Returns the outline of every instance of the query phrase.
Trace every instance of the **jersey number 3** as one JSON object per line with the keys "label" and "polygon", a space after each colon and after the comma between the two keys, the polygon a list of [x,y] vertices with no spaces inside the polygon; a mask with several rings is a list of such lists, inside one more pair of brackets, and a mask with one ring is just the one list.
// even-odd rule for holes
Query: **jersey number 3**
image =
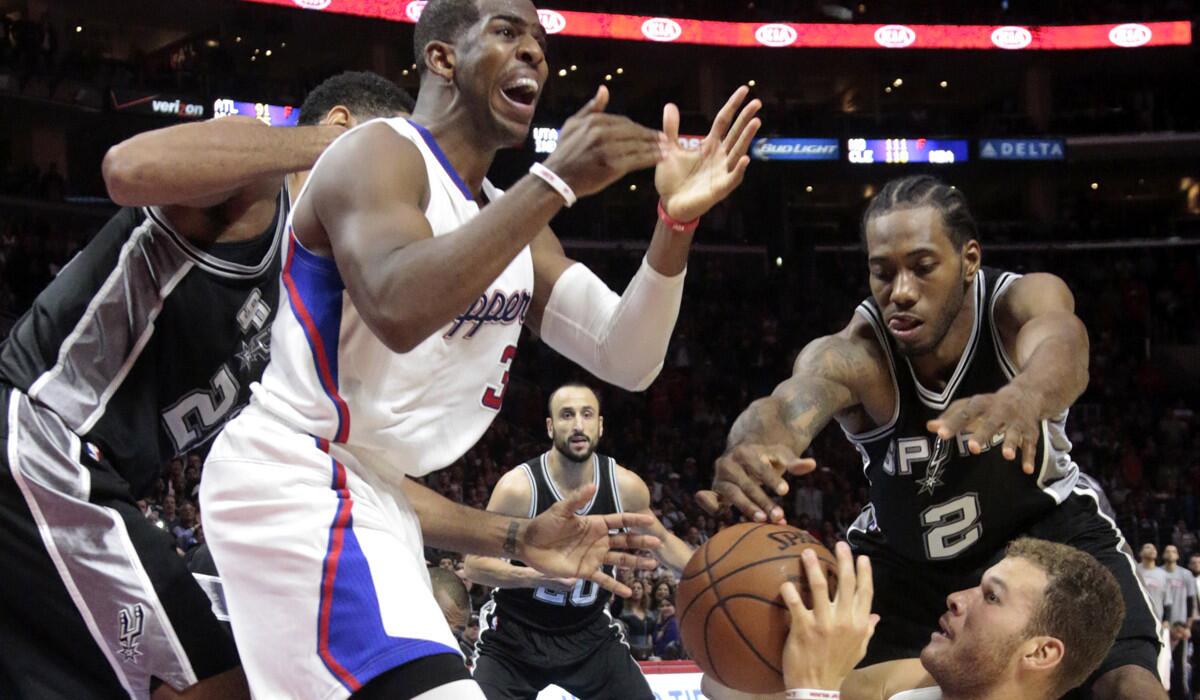
{"label": "jersey number 3", "polygon": [[941,504],[929,507],[921,513],[922,526],[931,528],[925,534],[925,547],[928,560],[942,560],[956,557],[979,540],[982,533],[978,495],[971,492]]}
{"label": "jersey number 3", "polygon": [[516,355],[517,347],[513,345],[509,345],[503,350],[499,364],[505,368],[498,387],[491,385],[487,386],[481,399],[482,406],[497,411],[501,409],[510,377],[510,370],[511,364]]}

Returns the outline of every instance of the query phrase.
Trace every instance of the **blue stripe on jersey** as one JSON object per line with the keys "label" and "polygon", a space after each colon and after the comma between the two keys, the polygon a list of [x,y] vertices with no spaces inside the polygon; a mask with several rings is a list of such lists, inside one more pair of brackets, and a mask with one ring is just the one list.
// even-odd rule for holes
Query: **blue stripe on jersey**
{"label": "blue stripe on jersey", "polygon": [[348,439],[350,423],[348,406],[338,392],[338,353],[344,284],[333,260],[315,255],[298,244],[293,233],[288,238],[288,251],[282,274],[282,281],[287,291],[293,312],[304,331],[310,346],[316,370],[323,389],[333,404],[338,420],[338,427],[332,441],[344,442]]}
{"label": "blue stripe on jersey", "polygon": [[410,120],[405,120],[417,130],[446,172],[462,193],[470,201],[474,201],[473,195],[455,169],[430,132],[424,127]]}

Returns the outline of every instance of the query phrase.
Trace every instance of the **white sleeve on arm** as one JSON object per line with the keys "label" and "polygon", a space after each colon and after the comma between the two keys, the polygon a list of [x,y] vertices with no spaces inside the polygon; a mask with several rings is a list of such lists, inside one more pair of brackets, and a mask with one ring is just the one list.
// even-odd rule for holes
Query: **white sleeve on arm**
{"label": "white sleeve on arm", "polygon": [[673,277],[667,277],[657,272],[644,260],[622,295],[618,296],[586,266],[576,263],[563,272],[554,286],[542,317],[541,338],[557,351],[603,380],[632,391],[642,391],[659,375],[680,309],[685,271]]}

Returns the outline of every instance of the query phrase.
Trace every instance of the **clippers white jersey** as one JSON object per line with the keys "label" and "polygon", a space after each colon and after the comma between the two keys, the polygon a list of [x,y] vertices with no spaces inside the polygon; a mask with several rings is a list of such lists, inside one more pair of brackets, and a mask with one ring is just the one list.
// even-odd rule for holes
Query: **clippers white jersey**
{"label": "clippers white jersey", "polygon": [[[254,402],[296,429],[330,443],[330,454],[347,451],[360,463],[392,481],[404,474],[419,476],[449,465],[478,441],[499,411],[520,332],[531,302],[534,279],[531,251],[526,247],[476,301],[453,321],[406,354],[394,353],[367,327],[346,291],[334,260],[307,252],[295,238],[290,217],[281,280],[280,308],[272,329],[270,361],[260,385],[254,387]],[[384,119],[398,137],[410,140],[423,155],[429,184],[429,201],[424,213],[436,236],[446,235],[479,214],[479,206],[428,130],[403,118]],[[490,201],[502,194],[486,180],[482,188]]]}

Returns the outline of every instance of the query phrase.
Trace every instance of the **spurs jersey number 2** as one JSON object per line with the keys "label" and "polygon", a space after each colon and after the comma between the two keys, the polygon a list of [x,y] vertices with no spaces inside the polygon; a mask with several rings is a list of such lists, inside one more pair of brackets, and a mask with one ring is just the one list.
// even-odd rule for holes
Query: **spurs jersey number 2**
{"label": "spurs jersey number 2", "polygon": [[[530,248],[523,249],[477,299],[442,329],[405,354],[391,351],[368,327],[347,293],[335,261],[309,252],[298,243],[290,223],[281,280],[280,307],[271,335],[272,356],[260,386],[255,388],[255,402],[293,426],[329,444],[332,455],[344,449],[360,463],[386,476],[422,475],[450,464],[478,441],[500,409],[520,331],[532,300],[533,270]],[[425,128],[403,119],[383,119],[355,128],[389,126],[397,137],[414,143],[424,159],[428,182],[428,203],[424,212],[435,236],[449,235],[477,215],[481,209],[432,136]],[[490,201],[502,194],[485,180],[482,188]],[[417,301],[391,298],[385,303],[401,305]]]}
{"label": "spurs jersey number 2", "polygon": [[974,325],[966,347],[946,387],[939,391],[922,386],[908,361],[899,352],[873,299],[865,300],[856,310],[872,327],[888,359],[896,394],[896,410],[889,423],[863,434],[846,434],[861,454],[870,484],[870,504],[850,530],[881,531],[890,546],[912,560],[946,560],[989,556],[1010,541],[1026,523],[1044,513],[1068,497],[1078,478],[1078,468],[1071,459],[1065,430],[1066,412],[1040,425],[1034,475],[1023,474],[1020,461],[1006,461],[1000,453],[1001,439],[993,439],[981,455],[968,453],[966,434],[944,441],[926,429],[926,422],[939,416],[954,400],[999,391],[1018,371],[1007,353],[994,320],[995,301],[1019,276],[985,267],[978,272],[972,290]]}

